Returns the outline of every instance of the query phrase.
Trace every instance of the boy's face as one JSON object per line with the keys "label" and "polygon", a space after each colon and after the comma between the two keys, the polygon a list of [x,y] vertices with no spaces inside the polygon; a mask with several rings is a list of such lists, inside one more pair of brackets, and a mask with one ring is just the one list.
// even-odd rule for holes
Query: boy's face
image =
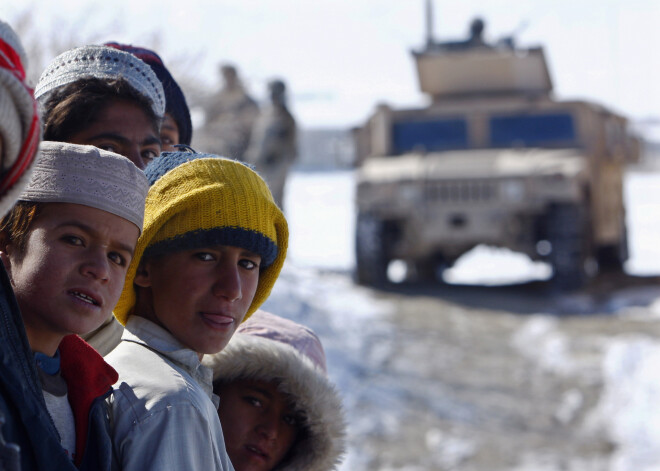
{"label": "boy's face", "polygon": [[148,163],[159,155],[161,151],[161,145],[158,132],[153,126],[145,112],[136,104],[126,100],[119,100],[106,105],[99,115],[97,120],[89,126],[74,134],[69,139],[69,143],[90,145],[122,155],[128,158],[140,169],[144,169]]}
{"label": "boy's face", "polygon": [[174,152],[178,150],[173,146],[180,143],[180,138],[179,129],[177,123],[169,113],[166,113],[164,117],[160,132],[160,137],[162,145],[162,152]]}
{"label": "boy's face", "polygon": [[288,453],[299,433],[300,422],[285,397],[272,382],[248,380],[240,380],[221,386],[218,391],[221,397],[218,413],[224,430],[232,430],[225,435],[225,443],[229,457],[236,471],[268,471],[274,469]]}
{"label": "boy's face", "polygon": [[105,211],[77,204],[61,203],[47,203],[31,224],[24,252],[9,243],[1,257],[8,270],[19,305],[32,349],[53,356],[63,336],[70,334],[83,334],[98,328],[111,313],[121,293],[125,277],[139,234],[137,226],[125,219]]}
{"label": "boy's face", "polygon": [[134,281],[138,288],[138,301],[134,313],[149,319],[168,330],[178,341],[201,355],[217,353],[224,348],[245,316],[255,295],[259,279],[260,256],[242,248],[230,246],[215,246],[207,248],[177,252],[146,260],[140,264]]}

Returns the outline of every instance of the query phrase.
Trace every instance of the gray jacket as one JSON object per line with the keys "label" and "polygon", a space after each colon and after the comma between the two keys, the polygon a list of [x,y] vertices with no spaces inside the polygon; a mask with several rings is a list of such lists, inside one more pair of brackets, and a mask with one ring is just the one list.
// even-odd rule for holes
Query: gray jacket
{"label": "gray jacket", "polygon": [[201,364],[197,353],[181,345],[169,332],[148,320],[137,316],[130,316],[120,344],[105,359],[120,373],[112,402],[113,445],[124,471],[178,469],[192,471],[233,470],[224,445],[224,439],[217,411],[218,397],[212,393],[212,371]]}

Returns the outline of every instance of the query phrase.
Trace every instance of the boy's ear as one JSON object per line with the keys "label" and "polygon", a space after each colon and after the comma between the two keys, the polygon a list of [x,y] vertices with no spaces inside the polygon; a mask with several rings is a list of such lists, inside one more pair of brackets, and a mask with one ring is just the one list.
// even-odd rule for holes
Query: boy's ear
{"label": "boy's ear", "polygon": [[141,287],[151,287],[151,280],[150,276],[151,272],[151,264],[149,260],[145,260],[143,259],[138,266],[134,280],[134,284]]}
{"label": "boy's ear", "polygon": [[11,271],[11,263],[10,256],[14,249],[13,245],[9,243],[8,239],[5,234],[0,233],[0,259],[5,267],[5,268],[10,275]]}

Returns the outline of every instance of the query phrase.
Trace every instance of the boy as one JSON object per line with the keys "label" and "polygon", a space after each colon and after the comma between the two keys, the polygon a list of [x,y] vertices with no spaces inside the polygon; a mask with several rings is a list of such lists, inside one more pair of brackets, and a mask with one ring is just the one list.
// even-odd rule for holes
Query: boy
{"label": "boy", "polygon": [[223,428],[226,432],[226,449],[236,471],[286,471],[309,470],[328,471],[337,467],[345,447],[345,425],[339,393],[327,377],[325,354],[320,340],[311,329],[287,319],[259,310],[241,325],[227,347],[220,353],[206,357],[203,363],[213,369],[214,389],[221,399],[218,411]]}
{"label": "boy", "polygon": [[[35,94],[42,108],[44,123],[44,139],[48,140],[91,145],[125,156],[141,169],[161,153],[160,129],[165,107],[165,94],[160,81],[150,66],[132,54],[111,47],[90,45],[71,49],[54,58],[42,74],[36,88]],[[106,355],[119,343],[123,329],[110,315],[99,328],[82,337],[102,355]]]}
{"label": "boy", "polygon": [[200,363],[203,355],[216,353],[224,348],[240,323],[254,312],[267,298],[284,262],[288,239],[287,223],[263,180],[244,164],[210,155],[178,152],[163,154],[145,170],[151,184],[146,203],[144,231],[138,242],[121,297],[114,311],[115,316],[125,327],[121,344],[105,358],[120,373],[112,404],[114,447],[124,471],[175,469],[208,471],[233,469],[226,454],[221,426],[217,414],[218,398],[212,392],[212,371]]}
{"label": "boy", "polygon": [[45,141],[40,145],[40,160],[35,164],[30,182],[19,197],[18,202],[0,224],[0,256],[9,276],[21,313],[30,348],[34,352],[44,400],[65,451],[78,469],[108,470],[114,467],[105,400],[118,376],[93,349],[77,336],[97,328],[110,313],[120,295],[127,269],[142,226],[145,198],[148,184],[143,173],[125,157],[92,147]]}
{"label": "boy", "polygon": [[160,132],[161,143],[163,152],[173,152],[177,150],[174,146],[180,144],[191,145],[193,129],[188,105],[182,90],[169,71],[158,54],[150,49],[112,42],[108,42],[104,45],[131,53],[149,65],[161,82],[166,100],[166,108]]}
{"label": "boy", "polygon": [[[20,314],[4,266],[0,265],[0,468],[27,471],[35,469],[76,470],[74,466],[62,450],[57,433],[49,417],[38,380],[33,356],[28,344]],[[0,215],[4,216],[14,204],[17,197],[28,182],[31,168],[36,159],[38,145],[40,137],[40,124],[32,91],[26,82],[26,56],[19,39],[7,23],[0,21],[0,134],[2,163],[0,167]]]}
{"label": "boy", "polygon": [[41,105],[45,140],[59,141],[91,145],[123,155],[131,160],[140,170],[161,153],[160,128],[165,109],[165,95],[160,81],[149,66],[132,54],[109,47],[91,45],[72,49],[61,54],[51,61],[40,77],[35,90],[35,96]]}

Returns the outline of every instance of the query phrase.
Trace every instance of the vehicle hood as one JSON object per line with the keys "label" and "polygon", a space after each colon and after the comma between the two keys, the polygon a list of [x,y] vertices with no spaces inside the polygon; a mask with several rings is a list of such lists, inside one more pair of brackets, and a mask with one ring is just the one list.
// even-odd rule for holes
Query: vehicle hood
{"label": "vehicle hood", "polygon": [[387,181],[416,180],[432,178],[454,180],[458,179],[503,178],[511,178],[537,176],[560,175],[570,178],[586,170],[587,162],[585,156],[576,149],[484,149],[472,150],[439,152],[424,154],[409,154],[398,156],[367,159],[358,173],[360,181]]}

